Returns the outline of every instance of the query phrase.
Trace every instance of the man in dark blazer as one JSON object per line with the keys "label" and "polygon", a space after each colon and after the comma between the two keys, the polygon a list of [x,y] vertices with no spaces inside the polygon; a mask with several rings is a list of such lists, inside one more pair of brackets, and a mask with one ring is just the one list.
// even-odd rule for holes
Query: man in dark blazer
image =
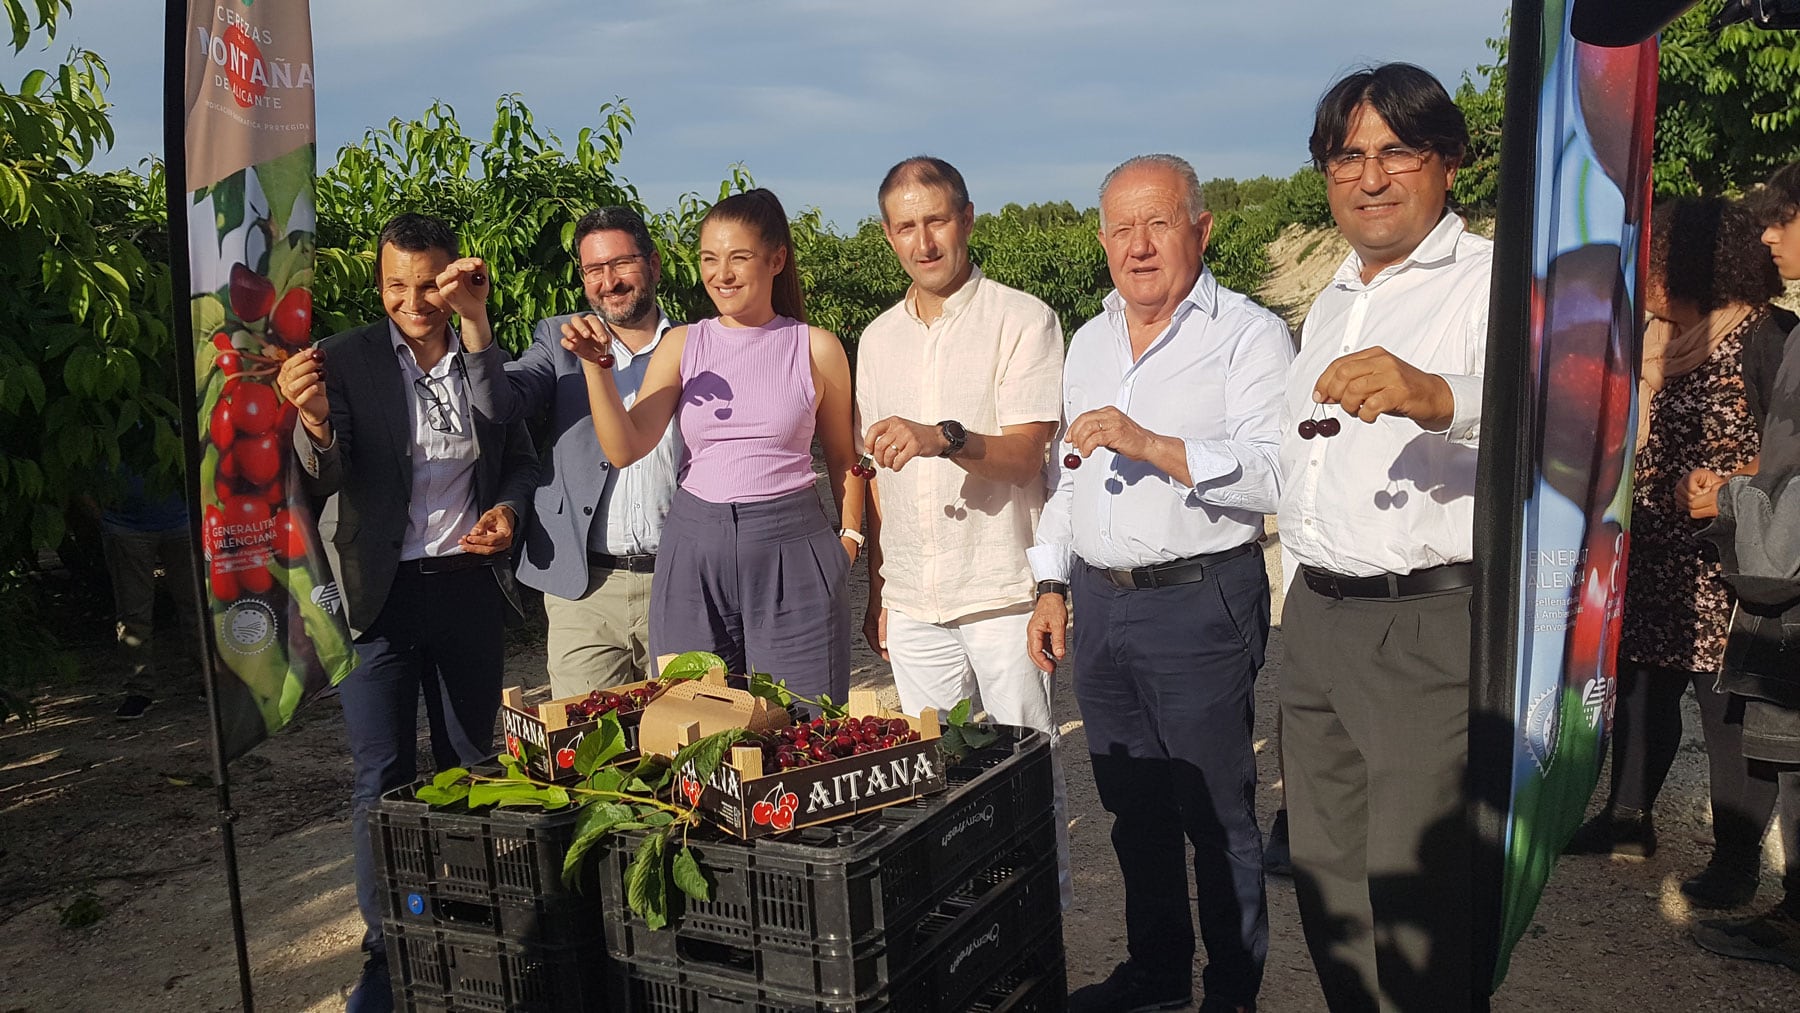
{"label": "man in dark blazer", "polygon": [[[548,624],[547,664],[553,696],[560,699],[654,675],[648,645],[648,611],[653,567],[665,517],[673,498],[682,451],[678,427],[672,424],[651,455],[622,470],[610,466],[595,437],[581,359],[561,346],[562,326],[572,317],[558,316],[538,322],[532,344],[515,363],[507,363],[488,335],[466,325],[463,333],[474,408],[479,416],[503,422],[551,412],[550,442],[535,490],[534,521],[525,528],[518,581],[542,591]],[[614,206],[594,210],[578,220],[573,240],[584,293],[592,310],[613,330],[614,379],[630,405],[669,322],[655,302],[661,263],[643,220],[629,208]]]}
{"label": "man in dark blazer", "polygon": [[439,220],[408,213],[392,220],[381,233],[375,272],[387,319],[331,337],[285,361],[278,380],[283,394],[300,412],[293,438],[307,495],[325,501],[318,528],[355,640],[359,664],[339,687],[355,774],[352,808],[358,900],[367,925],[363,947],[369,958],[349,1005],[351,1013],[392,1009],[367,813],[384,792],[414,781],[418,698],[424,695],[434,761],[441,770],[490,757],[503,673],[505,614],[518,608],[509,570],[509,551],[535,477],[536,460],[523,424],[500,425],[478,418],[470,405],[460,336],[450,321],[454,309],[468,328],[485,330],[488,282],[480,260],[458,258],[455,234]]}

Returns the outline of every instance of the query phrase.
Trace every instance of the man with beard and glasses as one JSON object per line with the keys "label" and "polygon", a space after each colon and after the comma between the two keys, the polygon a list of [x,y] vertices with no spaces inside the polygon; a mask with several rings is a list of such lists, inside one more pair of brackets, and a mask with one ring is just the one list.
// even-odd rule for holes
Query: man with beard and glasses
{"label": "man with beard and glasses", "polygon": [[[499,422],[550,412],[549,442],[534,499],[535,523],[528,525],[516,574],[521,583],[543,591],[548,625],[547,666],[555,699],[650,677],[654,671],[647,643],[652,570],[675,487],[682,446],[678,428],[670,426],[654,452],[626,469],[613,468],[595,440],[581,360],[561,346],[561,329],[573,314],[541,320],[535,327],[533,343],[516,362],[507,363],[490,336],[464,336],[474,411]],[[578,221],[574,239],[583,291],[592,310],[617,335],[611,346],[615,379],[628,406],[633,402],[655,348],[672,324],[659,310],[655,297],[662,264],[641,216],[626,207],[611,206],[592,211]]]}

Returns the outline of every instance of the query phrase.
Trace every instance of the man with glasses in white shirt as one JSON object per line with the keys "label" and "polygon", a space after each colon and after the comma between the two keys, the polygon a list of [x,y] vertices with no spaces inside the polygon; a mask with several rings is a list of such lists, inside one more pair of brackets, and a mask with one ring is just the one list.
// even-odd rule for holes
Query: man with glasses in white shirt
{"label": "man with glasses in white shirt", "polygon": [[1472,982],[1469,833],[1464,822],[1469,698],[1473,510],[1493,246],[1446,209],[1448,192],[1468,145],[1464,118],[1438,81],[1415,65],[1390,64],[1350,74],[1319,101],[1309,151],[1326,177],[1329,208],[1353,250],[1309,311],[1287,389],[1280,526],[1285,563],[1298,571],[1283,603],[1284,656],[1280,684],[1283,756],[1293,866],[1306,939],[1331,1010],[1470,1010],[1486,992]]}
{"label": "man with glasses in white shirt", "polygon": [[365,920],[365,968],[346,1008],[353,1013],[393,1009],[367,812],[384,792],[416,780],[417,701],[425,697],[433,760],[439,770],[490,758],[504,667],[504,622],[519,610],[508,557],[536,471],[536,460],[523,424],[497,425],[472,412],[461,336],[450,321],[454,309],[468,335],[486,334],[489,279],[479,258],[458,258],[456,236],[440,219],[405,213],[385,225],[377,244],[376,275],[386,319],[327,338],[285,360],[277,379],[281,393],[299,412],[293,438],[307,496],[325,500],[318,528],[355,643],[359,666],[338,686],[354,774],[352,813],[358,903]]}
{"label": "man with glasses in white shirt", "polygon": [[[486,418],[504,422],[550,412],[550,435],[517,570],[519,582],[543,592],[548,627],[546,660],[553,696],[558,699],[654,676],[648,645],[649,605],[655,558],[676,485],[682,449],[678,426],[670,425],[652,454],[624,469],[613,468],[594,438],[581,360],[561,346],[561,326],[573,317],[564,315],[538,321],[531,346],[511,364],[487,335],[467,335],[468,360],[475,410]],[[608,206],[590,212],[577,221],[574,236],[578,272],[589,307],[612,331],[613,374],[628,407],[633,403],[653,353],[672,323],[657,308],[661,261],[642,218],[628,207]]]}
{"label": "man with glasses in white shirt", "polygon": [[1189,896],[1195,894],[1206,953],[1203,1011],[1255,1010],[1268,943],[1261,835],[1254,816],[1253,683],[1264,657],[1270,619],[1269,587],[1260,545],[1264,517],[1276,507],[1283,382],[1293,353],[1288,329],[1276,315],[1220,285],[1202,261],[1212,226],[1193,167],[1173,155],[1131,158],[1107,175],[1100,192],[1100,237],[1116,289],[1105,297],[1103,312],[1078,330],[1067,351],[1063,383],[1064,438],[1053,456],[1055,484],[1028,554],[1039,591],[1026,647],[1046,673],[1064,656],[1068,599],[1074,599],[1075,687],[1100,800],[1113,818],[1112,839],[1124,882],[1128,958],[1109,978],[1070,995],[1070,1013],[1179,1009],[1191,1002],[1195,935]]}

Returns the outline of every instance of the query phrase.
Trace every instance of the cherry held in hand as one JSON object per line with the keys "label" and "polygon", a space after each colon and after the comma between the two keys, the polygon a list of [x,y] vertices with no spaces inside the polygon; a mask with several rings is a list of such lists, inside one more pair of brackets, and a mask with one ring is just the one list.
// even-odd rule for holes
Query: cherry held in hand
{"label": "cherry held in hand", "polygon": [[867,480],[875,477],[877,472],[872,455],[865,452],[858,461],[851,469],[851,474],[855,477]]}
{"label": "cherry held in hand", "polygon": [[1074,452],[1069,452],[1064,457],[1062,462],[1065,468],[1071,470],[1077,470],[1081,465],[1083,460],[1080,455]]}

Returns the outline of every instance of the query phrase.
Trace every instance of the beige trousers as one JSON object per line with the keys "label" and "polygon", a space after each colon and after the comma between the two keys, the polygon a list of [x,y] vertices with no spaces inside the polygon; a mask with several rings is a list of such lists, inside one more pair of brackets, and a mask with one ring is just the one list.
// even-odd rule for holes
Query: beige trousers
{"label": "beige trousers", "polygon": [[651,678],[652,673],[648,642],[648,622],[652,574],[593,568],[587,591],[580,599],[570,601],[547,593],[543,596],[548,625],[547,664],[553,699],[584,694],[592,690]]}

